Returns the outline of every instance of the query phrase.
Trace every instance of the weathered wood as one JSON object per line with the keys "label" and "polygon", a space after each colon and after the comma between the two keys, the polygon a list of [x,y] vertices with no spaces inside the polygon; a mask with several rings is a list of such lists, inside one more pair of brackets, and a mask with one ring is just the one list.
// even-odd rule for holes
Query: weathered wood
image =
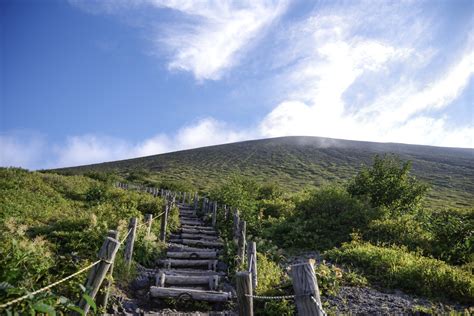
{"label": "weathered wood", "polygon": [[183,233],[190,234],[201,234],[212,235],[216,235],[216,232],[213,230],[197,229],[181,228],[181,232]]}
{"label": "weathered wood", "polygon": [[167,256],[168,258],[179,259],[216,259],[217,255],[216,251],[200,252],[183,252],[185,251],[179,252],[175,252],[169,251],[167,252]]}
{"label": "weathered wood", "polygon": [[215,227],[216,227],[217,219],[217,206],[218,208],[217,202],[214,201],[213,203],[212,216],[212,226]]}
{"label": "weathered wood", "polygon": [[239,213],[238,209],[234,209],[233,218],[233,231],[234,241],[237,245],[239,234],[240,220]]}
{"label": "weathered wood", "polygon": [[246,221],[241,221],[240,224],[239,236],[238,241],[238,250],[237,254],[239,263],[240,265],[243,261],[244,262],[245,255],[246,237]]}
{"label": "weathered wood", "polygon": [[219,276],[215,275],[203,275],[199,276],[181,275],[176,275],[160,273],[161,274],[157,274],[157,281],[156,285],[163,287],[167,285],[170,286],[176,285],[180,286],[185,285],[204,285],[208,286],[211,291],[217,289]]}
{"label": "weathered wood", "polygon": [[134,218],[131,218],[129,223],[128,230],[130,231],[127,237],[126,242],[124,254],[125,261],[127,266],[130,267],[132,260],[133,256],[134,240],[135,242],[137,223],[137,218],[133,217]]}
{"label": "weathered wood", "polygon": [[256,289],[258,283],[257,262],[257,257],[256,242],[249,242],[248,245],[247,253],[248,261],[248,267],[250,274],[251,272],[252,280],[252,289]]}
{"label": "weathered wood", "polygon": [[169,247],[168,248],[169,251],[178,252],[209,252],[216,251],[216,249],[212,248],[207,248],[193,247],[182,244],[180,244],[170,243]]}
{"label": "weathered wood", "polygon": [[190,276],[209,276],[211,275],[223,276],[227,275],[223,272],[219,272],[210,270],[194,269],[161,269],[159,270],[160,274],[162,272],[168,275]]}
{"label": "weathered wood", "polygon": [[[98,256],[102,261],[97,265],[92,268],[89,273],[85,286],[87,290],[88,295],[94,299],[112,263],[119,248],[120,244],[118,240],[108,237],[106,237],[99,252]],[[86,300],[81,299],[79,303],[79,307],[87,314],[90,308],[90,307]]]}
{"label": "weathered wood", "polygon": [[197,240],[191,239],[180,239],[175,241],[177,243],[181,243],[185,245],[195,246],[200,247],[223,247],[223,243],[218,241]]}
{"label": "weathered wood", "polygon": [[238,302],[239,316],[253,316],[253,299],[251,296],[253,291],[252,288],[252,284],[251,277],[250,273],[245,271],[246,272],[237,272],[236,277],[236,284],[237,296]]}
{"label": "weathered wood", "polygon": [[204,230],[212,232],[215,232],[215,229],[211,227],[205,226],[188,225],[186,224],[180,223],[182,224],[181,227],[185,229],[191,229]]}
{"label": "weathered wood", "polygon": [[146,232],[147,232],[146,235],[149,236],[151,232],[151,231],[153,216],[152,214],[145,214],[145,221],[147,229]]}
{"label": "weathered wood", "polygon": [[[114,265],[112,261],[107,273],[106,277],[102,283],[102,285],[97,295],[96,303],[98,308],[107,308],[108,302],[110,295],[110,290],[111,284],[114,282],[112,281],[113,269]],[[109,230],[107,236],[115,240],[118,240],[118,231],[114,230]]]}
{"label": "weathered wood", "polygon": [[160,238],[160,241],[165,242],[166,240],[166,231],[167,227],[168,215],[170,208],[169,204],[166,203],[164,207],[164,210],[162,215],[161,216]]}
{"label": "weathered wood", "polygon": [[182,225],[200,226],[204,226],[204,223],[202,221],[198,220],[188,220],[182,219],[181,222]]}
{"label": "weathered wood", "polygon": [[298,311],[298,315],[303,316],[315,315],[319,316],[323,315],[321,308],[320,309],[310,297],[314,297],[318,303],[320,307],[322,306],[321,303],[317,281],[313,265],[309,262],[305,263],[297,264],[290,266],[290,275],[292,279],[293,286],[295,297],[295,302]]}
{"label": "weathered wood", "polygon": [[232,296],[230,292],[229,293],[225,292],[208,291],[196,290],[192,289],[174,288],[168,288],[152,286],[150,289],[150,296],[156,298],[166,298],[171,297],[181,299],[191,299],[200,301],[217,302],[225,302],[231,299]]}
{"label": "weathered wood", "polygon": [[209,271],[210,270],[216,270],[217,260],[205,260],[185,259],[167,259],[163,260],[157,260],[157,264],[163,266],[168,269],[169,269],[173,267],[207,267]]}
{"label": "weathered wood", "polygon": [[184,239],[198,239],[213,240],[217,240],[220,239],[216,236],[209,235],[205,234],[196,234],[182,233],[181,236]]}

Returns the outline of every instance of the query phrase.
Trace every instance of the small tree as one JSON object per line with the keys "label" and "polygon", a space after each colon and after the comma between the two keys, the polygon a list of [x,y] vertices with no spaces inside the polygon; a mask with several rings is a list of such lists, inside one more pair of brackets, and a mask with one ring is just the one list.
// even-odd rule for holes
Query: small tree
{"label": "small tree", "polygon": [[372,167],[364,167],[348,185],[348,191],[351,195],[356,197],[367,196],[372,206],[377,207],[383,206],[395,211],[406,213],[418,207],[428,188],[426,184],[418,180],[414,176],[410,176],[411,162],[402,162],[398,157],[391,155],[380,156],[376,154]]}

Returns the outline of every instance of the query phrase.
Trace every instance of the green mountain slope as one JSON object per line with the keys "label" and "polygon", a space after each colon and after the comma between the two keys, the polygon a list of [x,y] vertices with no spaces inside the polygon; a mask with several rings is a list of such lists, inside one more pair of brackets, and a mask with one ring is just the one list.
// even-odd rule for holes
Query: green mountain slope
{"label": "green mountain slope", "polygon": [[251,177],[260,182],[276,182],[290,191],[297,191],[306,186],[318,186],[326,183],[343,182],[356,174],[363,164],[370,164],[375,154],[394,153],[402,158],[413,162],[413,174],[434,186],[427,202],[433,205],[465,207],[474,204],[474,149],[452,148],[386,143],[363,142],[314,137],[283,137],[270,139],[248,141],[194,149],[146,157],[56,170],[63,173],[81,173],[91,171],[116,171],[122,174],[143,171],[149,181],[178,180],[187,181],[198,189],[205,190],[221,182],[228,176],[235,173]]}

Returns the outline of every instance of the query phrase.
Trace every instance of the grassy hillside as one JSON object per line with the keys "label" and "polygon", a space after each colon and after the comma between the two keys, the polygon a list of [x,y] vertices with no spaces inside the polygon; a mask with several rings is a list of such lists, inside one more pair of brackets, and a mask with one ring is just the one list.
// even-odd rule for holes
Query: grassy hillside
{"label": "grassy hillside", "polygon": [[139,174],[153,184],[168,180],[178,180],[205,191],[222,183],[233,173],[251,177],[259,182],[276,182],[287,190],[294,192],[306,186],[317,186],[330,182],[342,182],[355,175],[362,165],[370,164],[375,154],[392,153],[399,155],[401,159],[413,161],[413,173],[421,179],[429,183],[433,188],[428,195],[427,204],[462,207],[474,204],[474,149],[449,148],[389,143],[380,143],[340,140],[315,137],[284,137],[250,141],[207,147],[127,160],[71,168],[59,169],[60,172],[76,174],[91,171],[115,171],[133,177]]}

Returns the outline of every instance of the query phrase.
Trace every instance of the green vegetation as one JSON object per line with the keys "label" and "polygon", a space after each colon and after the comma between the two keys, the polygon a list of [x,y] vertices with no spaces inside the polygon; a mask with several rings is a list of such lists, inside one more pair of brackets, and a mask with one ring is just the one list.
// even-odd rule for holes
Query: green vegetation
{"label": "green vegetation", "polygon": [[[163,201],[148,194],[114,188],[112,184],[115,175],[93,174],[89,176],[65,176],[47,173],[30,172],[25,170],[12,168],[0,168],[0,267],[0,301],[4,302],[42,287],[73,273],[95,261],[97,253],[109,229],[117,229],[120,237],[126,234],[129,217],[137,216],[141,221],[146,213],[157,215],[163,210]],[[80,296],[84,295],[81,286],[84,282],[87,272],[69,281],[61,284],[53,289],[53,294],[41,294],[15,305],[15,311],[19,312],[42,311],[46,313],[46,309],[52,308],[63,312],[74,307]],[[153,261],[165,247],[156,240],[155,233],[145,239],[144,229],[139,229],[135,249],[135,261],[145,265]],[[174,229],[178,224],[178,214],[176,209],[171,213],[169,228]],[[115,272],[122,270],[120,260],[124,253],[119,252]],[[157,233],[159,229],[159,219],[155,219],[152,232]],[[131,277],[121,273],[116,273],[117,280]]]}
{"label": "green vegetation", "polygon": [[474,186],[473,149],[448,148],[412,145],[350,141],[313,137],[283,137],[278,138],[249,141],[194,149],[147,157],[58,170],[62,173],[73,174],[82,174],[93,171],[106,172],[117,172],[132,182],[140,181],[144,184],[155,185],[160,187],[196,189],[203,192],[207,192],[227,182],[229,174],[237,174],[261,184],[269,182],[277,183],[283,190],[294,193],[309,187],[319,187],[326,184],[343,184],[356,175],[363,165],[370,164],[374,154],[394,153],[405,161],[411,161],[413,175],[429,184],[432,188],[424,200],[424,204],[431,207],[466,207],[474,204]]}
{"label": "green vegetation", "polygon": [[[259,269],[259,285],[255,292],[260,295],[284,295],[293,293],[285,267],[287,257],[307,250],[321,252],[324,261],[315,266],[322,295],[334,295],[343,284],[361,286],[369,284],[397,289],[435,299],[469,303],[474,300],[472,270],[474,266],[474,197],[474,169],[472,165],[472,150],[326,140],[317,138],[280,138],[210,147],[144,158],[77,168],[43,172],[30,172],[19,169],[0,169],[0,301],[6,301],[57,280],[93,262],[108,229],[117,229],[122,237],[126,232],[128,219],[134,215],[142,220],[145,213],[160,214],[163,201],[148,194],[117,189],[112,185],[116,180],[133,182],[182,191],[196,191],[217,201],[219,206],[226,204],[238,208],[243,219],[247,221],[247,239],[257,242]],[[52,294],[39,295],[18,306],[20,312],[47,310],[51,306],[62,312],[70,309],[84,291],[79,286],[84,283],[85,274],[55,288]],[[152,237],[139,230],[135,250],[135,262],[148,266],[162,254],[165,245],[155,240],[160,221],[155,219]],[[224,259],[232,272],[246,268],[244,263],[239,266],[235,260],[236,247],[232,239],[231,221],[223,219],[223,212],[219,212],[218,226],[225,245]],[[291,300],[266,302],[255,301],[258,315],[291,315],[295,309]],[[135,271],[128,272],[119,252],[115,270],[117,284],[128,284]],[[178,226],[178,213],[175,209],[171,215],[169,230]],[[372,155],[389,151],[399,153],[399,157]]]}
{"label": "green vegetation", "polygon": [[[375,156],[372,167],[365,167],[346,185],[327,185],[294,193],[286,193],[274,183],[261,184],[246,177],[232,175],[226,183],[213,189],[210,196],[219,203],[238,207],[242,218],[246,220],[249,239],[257,241],[259,252],[267,253],[262,265],[270,270],[262,275],[262,285],[256,291],[265,295],[279,295],[292,293],[284,272],[278,265],[286,254],[297,254],[304,250],[313,250],[325,251],[324,257],[342,265],[344,269],[327,263],[320,264],[315,268],[323,295],[334,295],[342,284],[364,285],[370,282],[385,287],[402,289],[407,292],[437,299],[468,303],[474,299],[472,270],[474,259],[473,250],[474,209],[431,209],[422,206],[428,186],[410,175],[410,164],[402,161],[396,157],[390,156]],[[262,315],[287,314],[293,307],[291,301],[281,301],[260,305]]]}
{"label": "green vegetation", "polygon": [[418,254],[410,252],[405,248],[396,246],[386,247],[377,246],[370,243],[355,240],[349,243],[344,243],[340,249],[334,249],[327,252],[328,257],[335,260],[360,269],[373,281],[380,282],[386,287],[403,289],[408,292],[430,297],[438,297],[451,299],[470,304],[474,298],[474,278],[471,273],[456,267],[451,266],[440,260],[424,257]]}

